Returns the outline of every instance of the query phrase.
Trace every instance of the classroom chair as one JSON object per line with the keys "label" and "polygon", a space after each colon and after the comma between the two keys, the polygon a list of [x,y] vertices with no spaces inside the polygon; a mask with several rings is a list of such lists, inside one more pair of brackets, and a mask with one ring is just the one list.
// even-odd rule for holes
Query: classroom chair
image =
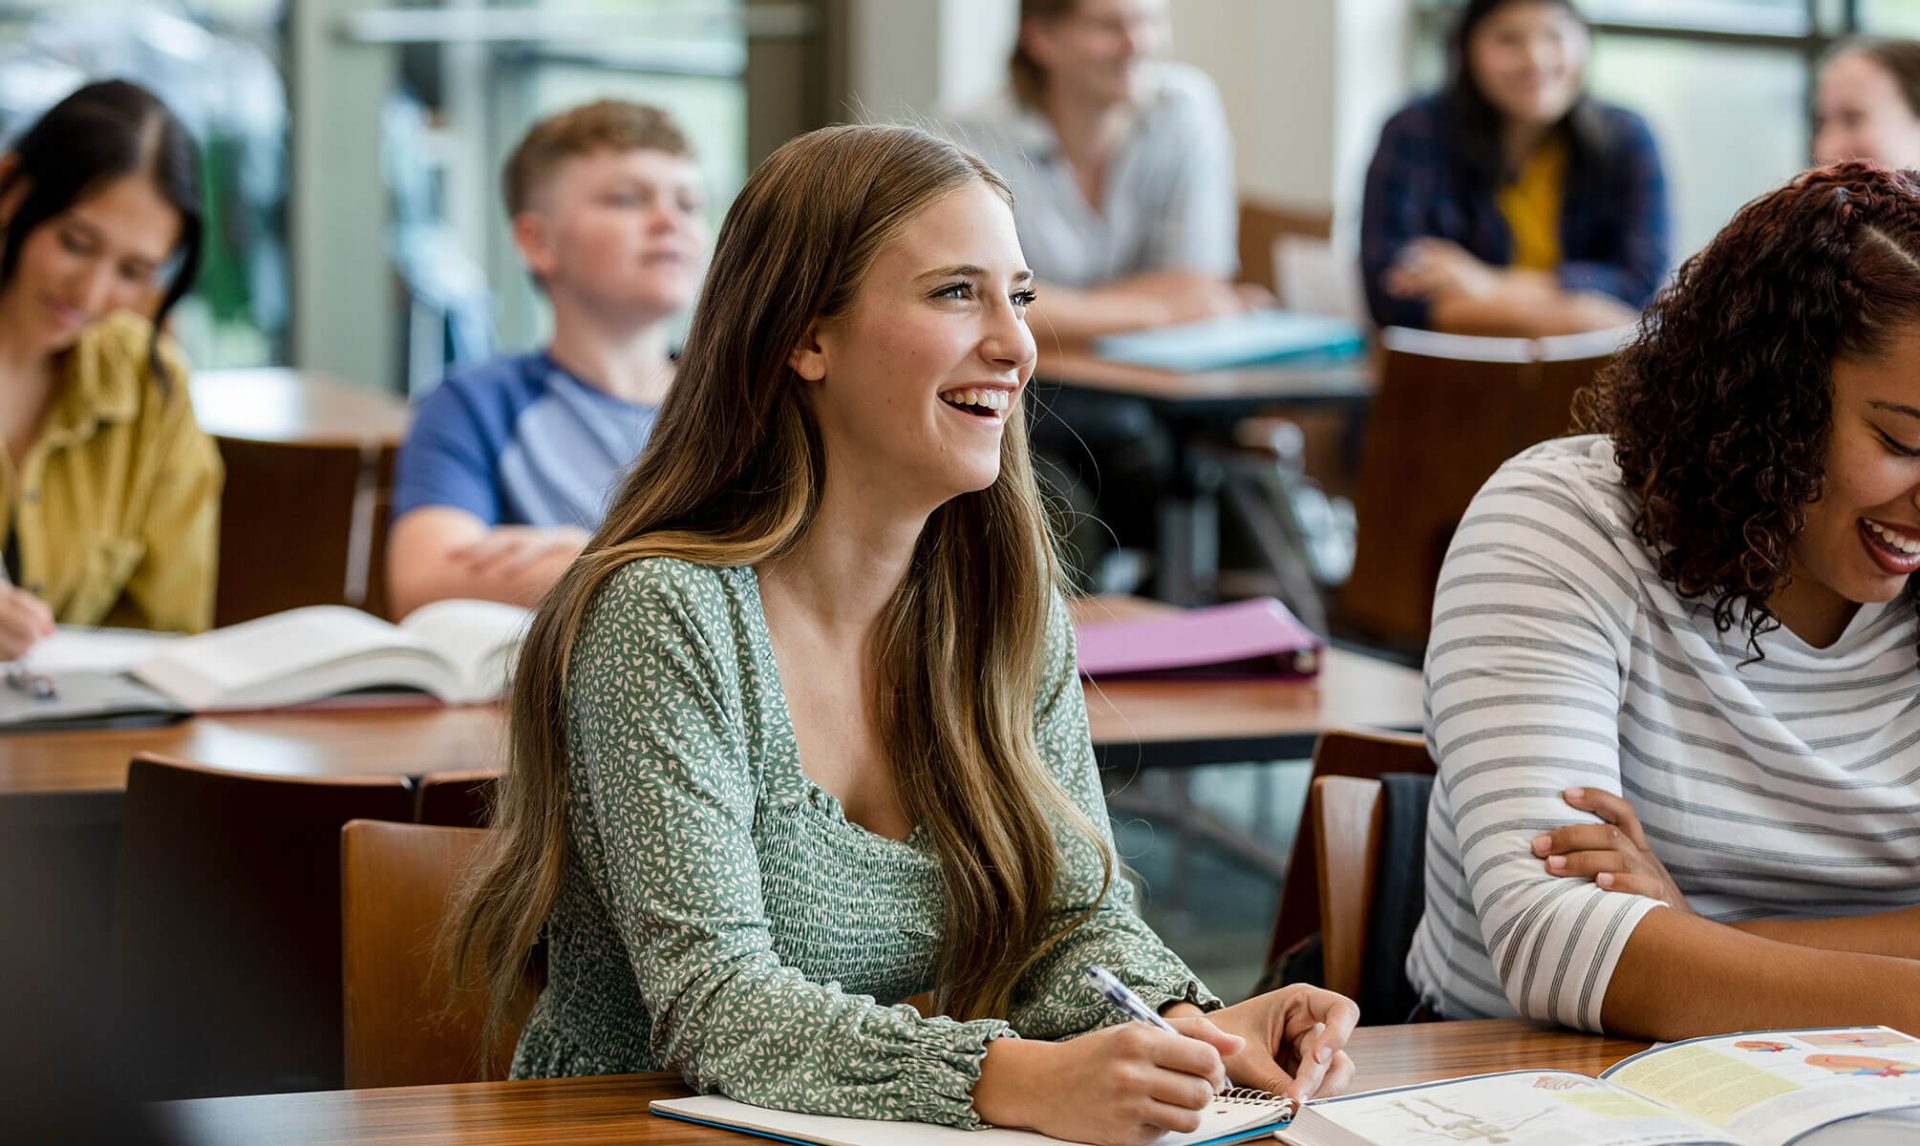
{"label": "classroom chair", "polygon": [[[384,559],[386,490],[390,487],[394,449],[377,443],[294,442],[217,437],[226,471],[220,522],[220,565],[217,579],[215,621],[218,627],[306,605],[342,604],[384,613]],[[298,512],[289,512],[290,499],[297,504]]]}
{"label": "classroom chair", "polygon": [[1333,230],[1333,217],[1330,211],[1307,207],[1282,205],[1256,199],[1242,198],[1238,205],[1238,242],[1239,280],[1264,286],[1278,297],[1282,295],[1281,252],[1284,244],[1295,239],[1330,244]]}
{"label": "classroom chair", "polygon": [[455,827],[483,828],[488,826],[490,806],[498,781],[498,773],[483,770],[430,773],[419,778],[417,788],[416,820],[422,824]]}
{"label": "classroom chair", "polygon": [[115,902],[115,993],[129,1045],[128,1073],[149,1097],[177,1098],[331,1088],[342,1083],[341,953],[339,832],[353,819],[411,820],[414,811],[411,787],[399,777],[296,777],[237,773],[141,754],[130,764]]}
{"label": "classroom chair", "polygon": [[1546,339],[1478,338],[1392,328],[1381,332],[1380,384],[1369,411],[1356,505],[1358,523],[1353,568],[1337,599],[1334,619],[1338,629],[1370,644],[1416,654],[1425,644],[1439,572],[1454,531],[1476,492],[1503,462],[1532,444],[1570,432],[1572,397],[1608,363],[1625,334],[1622,330]]}
{"label": "classroom chair", "polygon": [[1427,804],[1434,778],[1425,774],[1389,773],[1377,779],[1330,775],[1312,780],[1306,813],[1313,826],[1317,862],[1323,985],[1357,1001],[1368,1023],[1404,1022],[1420,1001],[1404,973],[1413,933],[1424,909],[1424,853]]}
{"label": "classroom chair", "polygon": [[[1318,828],[1309,808],[1296,834],[1283,883],[1280,902],[1259,989],[1267,989],[1283,982],[1285,966],[1321,928],[1322,912]],[[1314,751],[1310,783],[1323,777],[1336,776],[1376,779],[1389,774],[1434,775],[1435,766],[1420,735],[1352,730],[1331,730],[1318,737]]]}
{"label": "classroom chair", "polygon": [[519,1029],[538,992],[539,982],[531,975],[492,1053],[483,1053],[484,993],[473,985],[457,993],[440,936],[454,888],[487,833],[481,829],[355,820],[341,830],[343,980],[346,1087],[355,1089],[504,1079]]}

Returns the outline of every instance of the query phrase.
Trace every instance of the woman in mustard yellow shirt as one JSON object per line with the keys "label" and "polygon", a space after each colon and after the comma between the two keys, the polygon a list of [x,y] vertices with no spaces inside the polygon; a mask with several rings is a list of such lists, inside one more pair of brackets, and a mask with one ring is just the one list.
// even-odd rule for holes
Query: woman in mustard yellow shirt
{"label": "woman in mustard yellow shirt", "polygon": [[[193,419],[184,363],[155,328],[190,287],[197,269],[201,225],[199,184],[192,138],[162,103],[136,85],[115,81],[86,85],[50,110],[0,160],[0,532],[7,583],[0,586],[0,658],[17,657],[59,623],[194,631],[211,623],[221,466],[215,447]],[[132,313],[158,299],[154,324]]]}
{"label": "woman in mustard yellow shirt", "polygon": [[1638,114],[1591,98],[1584,86],[1590,33],[1570,0],[1471,0],[1463,9],[1451,42],[1448,85],[1440,92],[1417,100],[1388,120],[1367,177],[1362,218],[1361,265],[1369,306],[1377,323],[1485,335],[1540,336],[1613,326],[1631,321],[1667,278],[1668,218],[1661,162],[1653,136]]}

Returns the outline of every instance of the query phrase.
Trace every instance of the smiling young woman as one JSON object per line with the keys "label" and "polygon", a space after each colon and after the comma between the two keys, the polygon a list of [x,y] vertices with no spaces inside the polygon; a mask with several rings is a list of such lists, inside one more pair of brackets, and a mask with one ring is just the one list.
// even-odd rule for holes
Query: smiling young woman
{"label": "smiling young woman", "polygon": [[0,585],[0,658],[16,658],[56,622],[195,631],[211,622],[221,467],[215,447],[194,421],[184,365],[157,327],[192,284],[198,264],[200,209],[196,155],[187,131],[157,99],[135,85],[117,81],[88,85],[61,101],[20,137],[0,165],[0,455],[0,526],[8,583]]}
{"label": "smiling young woman", "polygon": [[1812,154],[1817,165],[1857,159],[1896,169],[1920,169],[1920,43],[1900,40],[1859,40],[1842,43],[1830,55],[1820,70],[1815,106],[1817,120]]}
{"label": "smiling young woman", "polygon": [[[512,696],[513,761],[496,810],[490,855],[465,893],[455,953],[509,999],[536,938],[548,939],[549,979],[516,1050],[519,1077],[672,1069],[698,1087],[777,1109],[960,1125],[1019,1124],[1083,1142],[1140,1142],[1193,1124],[1223,1078],[1303,1094],[1341,1087],[1353,1067],[1341,1049],[1358,1015],[1350,1000],[1312,988],[1289,988],[1224,1008],[1142,922],[1115,866],[1056,561],[1028,459],[1022,401],[1036,353],[1024,316],[1032,295],[1005,184],[978,157],[912,128],[843,126],[786,143],[748,181],[727,216],[681,363],[650,446],[597,533],[542,606],[521,654]],[[1126,1024],[1080,974],[1090,962],[1107,966],[1183,1032]],[[931,991],[932,1017],[902,1001]]]}
{"label": "smiling young woman", "polygon": [[1908,175],[1852,163],[1810,173],[1747,206],[1652,305],[1636,339],[1582,400],[1582,422],[1598,434],[1542,444],[1511,460],[1475,498],[1441,573],[1428,663],[1429,743],[1441,770],[1431,812],[1427,903],[1408,968],[1428,1005],[1452,1019],[1513,1013],[1641,1037],[1671,1039],[1750,1028],[1881,1023],[1920,1029],[1920,768],[1920,628],[1911,576],[1920,566],[1920,187]]}
{"label": "smiling young woman", "polygon": [[1448,83],[1441,92],[1415,101],[1386,123],[1366,180],[1360,263],[1370,309],[1376,323],[1488,335],[1541,336],[1628,323],[1664,281],[1668,268],[1668,218],[1662,167],[1654,137],[1638,114],[1591,98],[1585,87],[1591,36],[1569,0],[1473,0],[1464,7],[1450,43]]}

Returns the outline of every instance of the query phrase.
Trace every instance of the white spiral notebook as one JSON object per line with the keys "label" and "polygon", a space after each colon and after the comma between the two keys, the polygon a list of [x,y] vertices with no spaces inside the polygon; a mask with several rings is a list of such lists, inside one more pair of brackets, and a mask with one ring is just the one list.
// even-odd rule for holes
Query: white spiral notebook
{"label": "white spiral notebook", "polygon": [[[786,1142],[827,1146],[990,1146],[997,1143],[1043,1143],[1055,1140],[1030,1131],[999,1129],[968,1131],[919,1123],[854,1119],[783,1112],[744,1104],[714,1094],[653,1102],[649,1105],[654,1114]],[[1235,1088],[1217,1097],[1202,1114],[1202,1125],[1192,1133],[1162,1135],[1151,1146],[1222,1146],[1267,1136],[1290,1121],[1294,1113],[1293,1101],[1262,1091]]]}

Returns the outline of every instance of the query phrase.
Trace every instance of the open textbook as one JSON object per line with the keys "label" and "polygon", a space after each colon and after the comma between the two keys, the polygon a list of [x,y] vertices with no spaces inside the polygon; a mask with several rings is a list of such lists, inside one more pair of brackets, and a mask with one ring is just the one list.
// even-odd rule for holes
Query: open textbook
{"label": "open textbook", "polygon": [[173,713],[282,707],[369,689],[416,689],[451,704],[484,702],[501,695],[531,615],[526,609],[486,601],[450,600],[423,606],[397,626],[350,607],[318,606],[295,609],[190,637],[62,631],[33,649],[23,667],[52,678],[55,696],[35,697],[12,691],[0,695],[0,727],[58,727],[63,722],[104,720],[139,713]]}
{"label": "open textbook", "polygon": [[1627,1058],[1596,1077],[1557,1071],[1516,1071],[1359,1094],[1312,1103],[1276,1137],[1295,1146],[1437,1146],[1441,1144],[1577,1146],[1776,1146],[1825,1144],[1855,1146],[1920,1142],[1920,1040],[1886,1027],[1773,1031],[1696,1039],[1670,1044]]}

